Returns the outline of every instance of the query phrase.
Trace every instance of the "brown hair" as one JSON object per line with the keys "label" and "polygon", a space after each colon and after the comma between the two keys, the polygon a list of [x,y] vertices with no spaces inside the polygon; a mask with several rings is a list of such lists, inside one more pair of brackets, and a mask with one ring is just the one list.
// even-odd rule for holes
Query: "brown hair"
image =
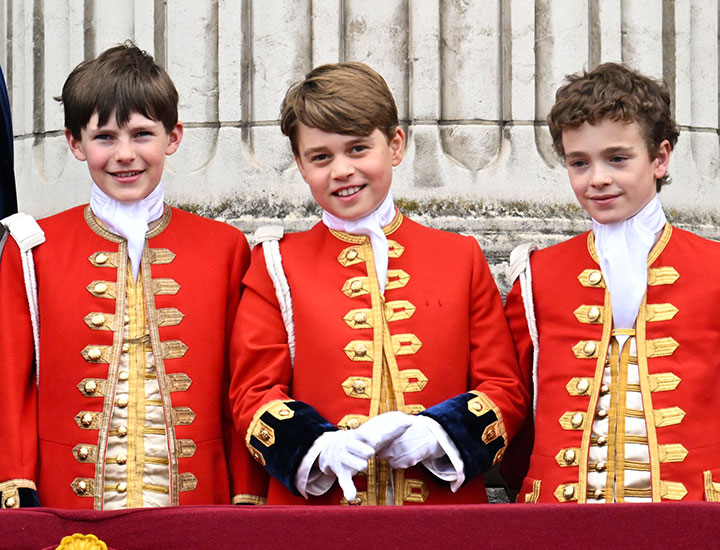
{"label": "brown hair", "polygon": [[82,62],[71,72],[64,84],[61,96],[54,98],[64,104],[65,126],[75,139],[81,139],[81,131],[88,123],[93,114],[97,112],[99,125],[105,124],[114,112],[118,125],[125,125],[133,113],[138,113],[149,119],[161,122],[167,132],[172,131],[178,120],[178,93],[167,72],[155,63],[152,57],[129,40],[102,52],[97,58]]}
{"label": "brown hair", "polygon": [[[563,158],[565,153],[562,142],[562,133],[565,129],[578,127],[585,122],[594,125],[605,119],[614,121],[635,122],[639,124],[651,159],[655,159],[661,143],[667,139],[672,150],[677,141],[679,133],[671,112],[671,99],[666,83],[652,79],[617,63],[603,63],[590,72],[578,73],[566,76],[566,83],[557,90],[554,104],[547,119],[555,151]],[[657,190],[670,181],[667,174],[656,181]]]}
{"label": "brown hair", "polygon": [[318,66],[306,75],[305,79],[292,85],[287,92],[281,107],[281,130],[290,140],[293,153],[298,156],[297,131],[300,124],[328,132],[349,135],[368,136],[377,128],[387,137],[388,141],[392,139],[399,123],[396,104],[385,80],[375,71],[365,64],[356,62],[345,62]]}

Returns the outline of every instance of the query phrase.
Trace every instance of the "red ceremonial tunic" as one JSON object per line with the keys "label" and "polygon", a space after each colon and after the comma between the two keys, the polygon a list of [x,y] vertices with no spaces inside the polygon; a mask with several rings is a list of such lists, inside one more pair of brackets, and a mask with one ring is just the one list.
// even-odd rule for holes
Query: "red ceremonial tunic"
{"label": "red ceremonial tunic", "polygon": [[[137,283],[132,281],[126,241],[101,227],[88,208],[80,206],[39,221],[47,240],[34,249],[40,316],[39,384],[33,366],[33,338],[18,246],[9,238],[0,265],[0,426],[0,488],[3,506],[17,504],[17,487],[37,488],[41,504],[48,507],[87,508],[150,506],[144,500],[156,495],[169,505],[259,502],[265,473],[249,460],[240,438],[228,420],[228,344],[242,290],[241,281],[249,263],[249,246],[240,230],[169,207],[148,232]],[[155,436],[165,447],[151,457],[147,447]],[[155,387],[155,394],[147,397],[144,387]]]}
{"label": "red ceremonial tunic", "polygon": [[[619,371],[615,387],[602,382],[612,338],[611,300],[600,270],[592,233],[586,233],[531,255],[532,282],[539,343],[537,375],[537,407],[530,465],[518,496],[518,502],[579,502],[612,501],[610,490],[589,490],[587,476],[608,473],[607,486],[614,487],[616,500],[645,495],[653,501],[719,500],[720,496],[720,423],[714,413],[720,409],[720,392],[716,391],[720,360],[717,348],[720,337],[720,320],[712,304],[720,303],[720,281],[713,273],[720,264],[720,245],[668,225],[648,257],[648,288],[635,324],[636,357],[629,357],[629,362],[637,364],[639,375],[637,384]],[[507,298],[506,310],[527,385],[531,385],[532,347],[518,281]],[[651,487],[646,491],[623,487],[626,478],[648,469]],[[650,461],[642,464],[622,457],[626,447],[646,444]],[[593,421],[607,417],[615,428],[605,437],[592,436]],[[627,411],[624,400],[615,397],[629,391],[639,392],[643,408]],[[644,418],[646,436],[627,436],[620,426]],[[598,445],[614,449],[606,463],[595,464],[587,458]],[[596,405],[603,394],[611,395],[609,410],[599,410]]]}
{"label": "red ceremonial tunic", "polygon": [[[294,365],[290,361],[287,334],[261,246],[256,248],[246,278],[233,351],[238,360],[233,363],[231,398],[236,421],[253,455],[290,488],[271,478],[267,503],[336,504],[342,501],[342,491],[336,485],[324,495],[306,500],[291,493],[298,464],[316,437],[329,428],[354,429],[371,417],[392,409],[414,414],[441,403],[441,410],[435,416],[459,448],[469,481],[454,494],[420,466],[397,472],[374,458],[367,472],[354,478],[362,504],[385,504],[387,485],[394,486],[394,504],[419,503],[474,503],[487,501],[480,472],[501,457],[507,442],[524,419],[527,395],[520,381],[501,300],[485,259],[475,239],[424,227],[398,214],[384,230],[390,243],[386,291],[381,295],[376,276],[372,248],[368,238],[329,229],[320,223],[307,232],[286,235],[280,242],[283,267],[292,293],[296,349]],[[318,429],[324,419],[331,424]],[[481,453],[486,463],[478,467]],[[480,449],[476,455],[467,449]]]}

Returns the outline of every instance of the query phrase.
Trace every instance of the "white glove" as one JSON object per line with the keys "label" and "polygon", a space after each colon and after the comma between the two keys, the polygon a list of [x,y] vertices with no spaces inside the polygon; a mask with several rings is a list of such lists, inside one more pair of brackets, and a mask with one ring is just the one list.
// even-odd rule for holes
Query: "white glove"
{"label": "white glove", "polygon": [[351,478],[358,473],[367,469],[369,459],[375,454],[375,449],[360,437],[355,430],[338,430],[340,431],[326,432],[317,439],[315,443],[323,445],[317,458],[318,468],[324,475],[336,477],[346,499],[349,503],[357,497],[357,491]]}
{"label": "white glove", "polygon": [[417,416],[405,415],[410,421],[410,427],[383,449],[378,451],[377,456],[382,459],[387,461],[392,468],[401,469],[406,469],[424,460],[440,458],[446,454],[432,429],[432,424],[437,424],[434,420],[426,416]]}

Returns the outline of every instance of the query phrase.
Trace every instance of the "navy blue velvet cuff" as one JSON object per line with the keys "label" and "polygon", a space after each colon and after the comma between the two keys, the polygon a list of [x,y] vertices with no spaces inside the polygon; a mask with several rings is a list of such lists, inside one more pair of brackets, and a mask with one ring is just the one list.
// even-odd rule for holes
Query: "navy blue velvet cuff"
{"label": "navy blue velvet cuff", "polygon": [[40,507],[39,497],[37,491],[29,488],[18,488],[18,493],[20,501],[20,507],[24,508],[33,507]]}
{"label": "navy blue velvet cuff", "polygon": [[311,406],[300,401],[282,402],[278,401],[261,415],[253,427],[249,442],[256,460],[260,461],[271,475],[281,482],[296,496],[301,496],[295,486],[295,476],[301,462],[317,438],[325,432],[339,430],[336,426],[328,422]]}
{"label": "navy blue velvet cuff", "polygon": [[469,481],[489,469],[494,463],[497,453],[505,448],[505,439],[497,414],[489,404],[489,400],[485,396],[472,393],[465,393],[444,401],[418,414],[429,416],[443,427],[458,449],[464,464],[465,480]]}

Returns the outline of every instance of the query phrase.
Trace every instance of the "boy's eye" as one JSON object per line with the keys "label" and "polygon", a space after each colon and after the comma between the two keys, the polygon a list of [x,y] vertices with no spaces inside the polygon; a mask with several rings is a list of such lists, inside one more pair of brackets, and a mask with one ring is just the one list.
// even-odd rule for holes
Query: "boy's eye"
{"label": "boy's eye", "polygon": [[108,134],[99,134],[94,137],[95,140],[105,141],[103,140],[108,140],[113,139],[111,138],[113,137]]}
{"label": "boy's eye", "polygon": [[318,154],[311,156],[310,160],[315,163],[316,162],[322,162],[328,159],[330,155],[323,153],[319,154]]}
{"label": "boy's eye", "polygon": [[587,162],[583,160],[574,160],[569,163],[569,166],[575,168],[581,168],[587,166]]}
{"label": "boy's eye", "polygon": [[136,133],[137,138],[138,137],[145,137],[154,135],[149,131],[140,131]]}
{"label": "boy's eye", "polygon": [[610,160],[611,163],[619,163],[623,162],[628,159],[627,158],[626,156],[622,156],[616,155],[610,158]]}
{"label": "boy's eye", "polygon": [[368,149],[368,146],[363,144],[356,144],[358,145],[354,145],[351,149],[351,152],[355,153],[359,153],[363,151]]}

